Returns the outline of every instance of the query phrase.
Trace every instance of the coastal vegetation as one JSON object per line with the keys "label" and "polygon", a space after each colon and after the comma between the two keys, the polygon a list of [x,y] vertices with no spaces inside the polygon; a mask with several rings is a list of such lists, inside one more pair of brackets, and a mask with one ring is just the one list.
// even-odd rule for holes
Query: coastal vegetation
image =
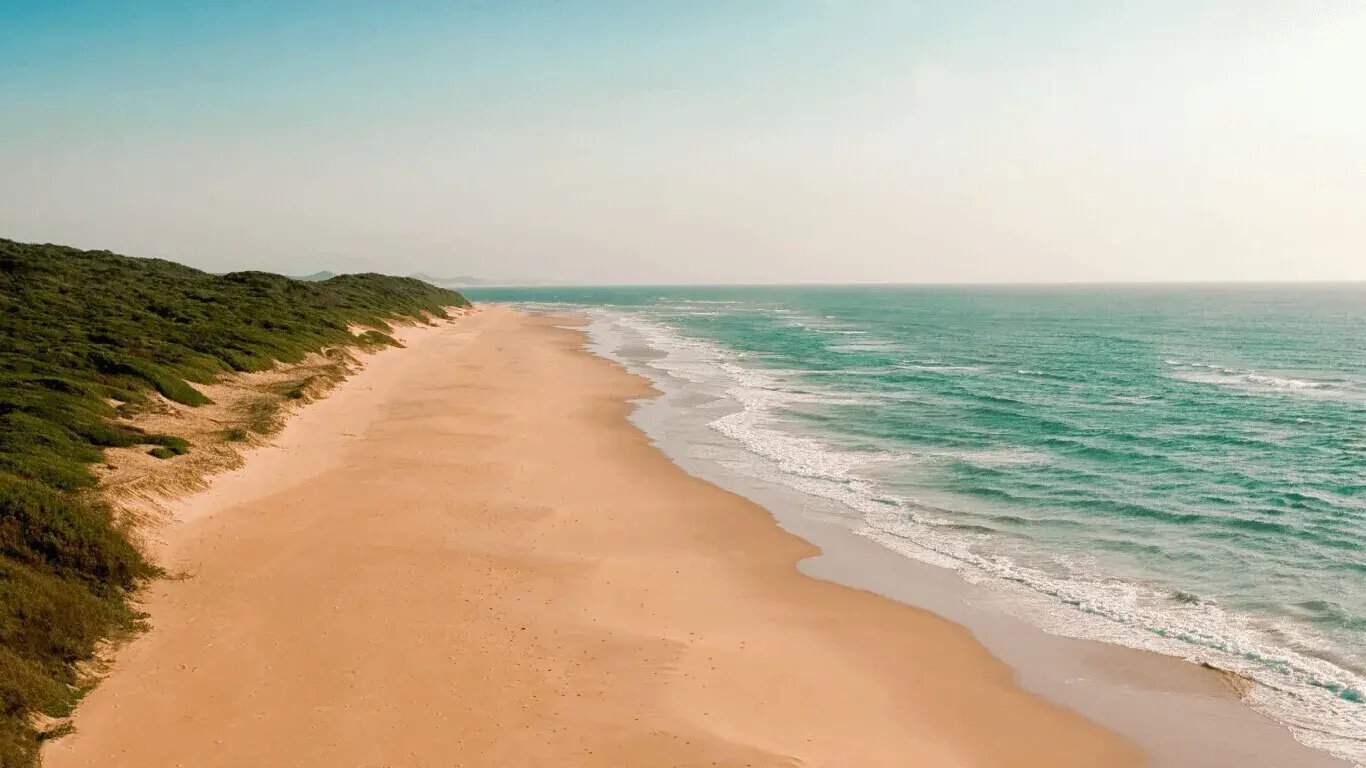
{"label": "coastal vegetation", "polygon": [[[463,295],[410,278],[361,273],[306,282],[260,271],[214,275],[169,261],[0,239],[0,766],[32,765],[42,740],[63,732],[62,719],[83,691],[82,665],[93,661],[99,642],[136,630],[140,617],[129,601],[138,584],[159,572],[134,543],[132,527],[96,492],[97,476],[92,470],[109,448],[135,448],[165,461],[195,450],[184,438],[135,427],[134,418],[162,398],[194,409],[212,402],[199,387],[230,373],[262,371],[347,345],[373,346],[397,343],[386,333],[392,320],[446,316],[446,307],[468,305]],[[264,432],[277,418],[269,403],[262,403],[246,427]],[[224,440],[246,440],[243,427],[225,429]],[[286,398],[302,398],[304,381],[281,393]]]}

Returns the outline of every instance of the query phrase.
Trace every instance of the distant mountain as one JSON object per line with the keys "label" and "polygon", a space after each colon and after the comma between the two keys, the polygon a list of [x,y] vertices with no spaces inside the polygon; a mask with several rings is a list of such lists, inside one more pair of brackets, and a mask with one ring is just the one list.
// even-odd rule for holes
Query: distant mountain
{"label": "distant mountain", "polygon": [[421,272],[410,274],[409,276],[437,286],[458,285],[485,285],[490,282],[479,278],[468,276],[440,277]]}
{"label": "distant mountain", "polygon": [[[489,279],[463,275],[447,277],[436,276],[421,272],[416,272],[407,276],[441,288],[451,288],[489,286],[522,286],[555,285],[560,284],[553,281],[525,280]],[[295,279],[307,282],[320,282],[336,277],[336,273],[327,270],[323,270],[304,276],[294,276]]]}
{"label": "distant mountain", "polygon": [[532,280],[490,279],[467,276],[439,277],[420,272],[408,276],[439,287],[450,288],[486,286],[515,286],[554,285],[559,284],[553,281]]}

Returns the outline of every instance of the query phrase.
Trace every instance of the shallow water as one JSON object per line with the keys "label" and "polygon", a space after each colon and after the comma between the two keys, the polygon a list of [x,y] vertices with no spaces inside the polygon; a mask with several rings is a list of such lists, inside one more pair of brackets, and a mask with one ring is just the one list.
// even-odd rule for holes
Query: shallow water
{"label": "shallow water", "polygon": [[1300,740],[1362,763],[1366,758],[1366,409],[1366,289],[1360,287],[1070,288],[750,287],[648,288],[477,290],[472,298],[584,307],[626,355],[692,390],[713,431],[741,449],[722,457],[732,468],[842,504],[859,521],[859,533],[909,557],[953,568],[969,581],[998,584],[1020,595],[1014,609],[1050,631],[1156,650],[1240,672],[1259,683],[1249,701],[1294,728]]}

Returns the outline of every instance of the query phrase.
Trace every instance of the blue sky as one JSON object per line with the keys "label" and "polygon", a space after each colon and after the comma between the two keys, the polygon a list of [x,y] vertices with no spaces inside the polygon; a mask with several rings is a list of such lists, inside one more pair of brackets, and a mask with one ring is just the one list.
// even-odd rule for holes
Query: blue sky
{"label": "blue sky", "polygon": [[185,3],[0,2],[0,236],[167,257],[211,269],[264,268],[288,272],[371,269],[598,282],[1366,279],[1366,107],[1356,93],[1366,62],[1366,7],[1357,2],[865,2]]}

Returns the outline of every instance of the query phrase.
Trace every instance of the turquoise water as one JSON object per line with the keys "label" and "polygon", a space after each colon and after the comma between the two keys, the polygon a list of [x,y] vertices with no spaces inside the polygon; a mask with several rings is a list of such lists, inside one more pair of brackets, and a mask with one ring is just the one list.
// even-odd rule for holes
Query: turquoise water
{"label": "turquoise water", "polygon": [[956,569],[971,581],[1002,585],[1046,629],[1162,651],[1241,672],[1259,682],[1251,703],[1297,728],[1301,740],[1362,761],[1366,718],[1366,287],[911,288],[907,287],[475,289],[472,299],[582,307],[656,374],[715,400],[703,418],[753,459],[738,469],[844,504],[864,534],[906,555]]}

